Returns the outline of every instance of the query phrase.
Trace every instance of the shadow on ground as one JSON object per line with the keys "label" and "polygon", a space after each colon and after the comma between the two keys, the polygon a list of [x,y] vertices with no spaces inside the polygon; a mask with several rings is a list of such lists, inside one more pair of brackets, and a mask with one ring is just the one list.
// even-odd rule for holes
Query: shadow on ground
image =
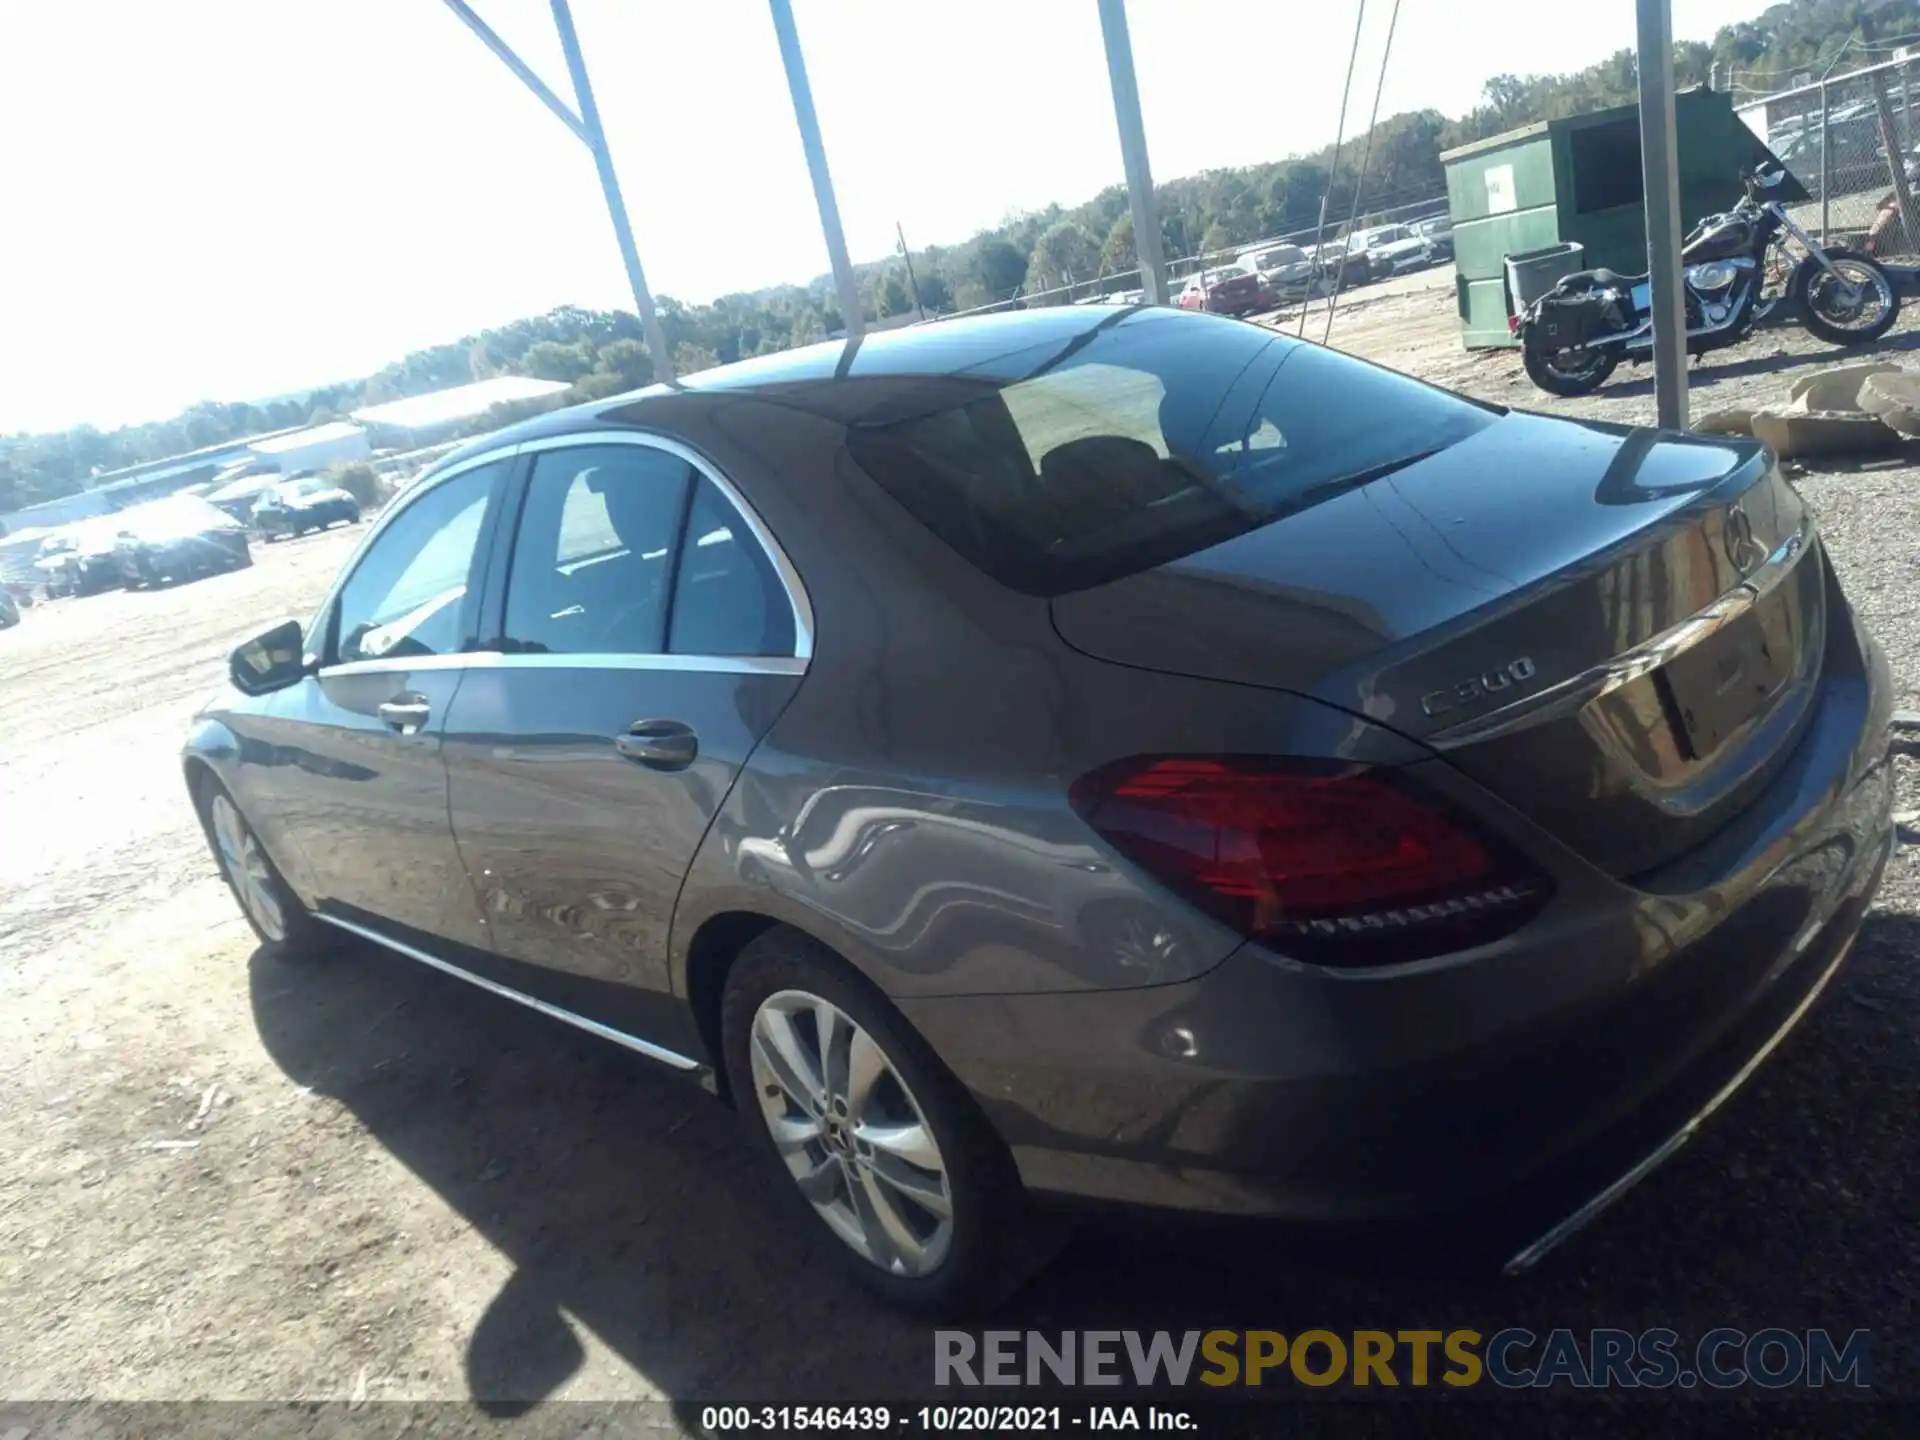
{"label": "shadow on ground", "polygon": [[[1794,370],[1810,372],[1827,366],[1883,358],[1899,364],[1912,352],[1920,349],[1920,330],[1907,330],[1885,336],[1868,349],[1835,348],[1828,354],[1800,350],[1723,360],[1718,352],[1707,352],[1689,366],[1689,386],[1708,398],[1714,386],[1721,382]],[[1653,393],[1653,370],[1649,361],[1621,372],[1633,378],[1609,382],[1605,394],[1623,397]],[[1796,327],[1782,324],[1757,333],[1764,334]],[[1778,398],[1783,402],[1786,398],[1784,387]]]}
{"label": "shadow on ground", "polygon": [[[319,965],[285,965],[255,954],[249,974],[259,1034],[289,1076],[343,1101],[371,1133],[517,1266],[468,1341],[467,1374],[473,1398],[491,1414],[515,1414],[554,1392],[582,1362],[581,1347],[560,1312],[573,1316],[691,1415],[698,1400],[954,1399],[932,1391],[931,1328],[883,1310],[844,1279],[817,1246],[789,1226],[725,1109],[619,1050],[383,952],[354,947]],[[1699,1138],[1595,1226],[1525,1279],[1378,1276],[1317,1266],[1243,1236],[1224,1252],[1217,1237],[1086,1230],[993,1326],[1012,1329],[1365,1328],[1670,1327],[1693,1338],[1716,1326],[1875,1329],[1874,1386],[1879,1394],[1920,1392],[1913,1318],[1920,1281],[1920,1205],[1910,1179],[1920,1078],[1920,921],[1876,914],[1864,929],[1854,956],[1797,1033]],[[1639,1428],[1626,1413],[1609,1433]]]}

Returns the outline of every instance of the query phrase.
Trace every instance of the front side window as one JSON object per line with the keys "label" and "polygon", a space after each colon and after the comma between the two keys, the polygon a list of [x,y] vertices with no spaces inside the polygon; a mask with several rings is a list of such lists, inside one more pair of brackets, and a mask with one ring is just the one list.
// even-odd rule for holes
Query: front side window
{"label": "front side window", "polygon": [[460,650],[465,638],[462,618],[490,497],[506,470],[506,461],[473,468],[432,486],[405,506],[379,533],[342,588],[336,612],[337,658],[340,662],[447,654]]}
{"label": "front side window", "polygon": [[572,654],[658,654],[663,648],[672,558],[694,471],[689,462],[657,448],[632,445],[600,445],[544,452],[535,459],[517,534],[506,595],[505,647],[509,652]]}
{"label": "front side window", "polygon": [[853,426],[847,441],[857,463],[917,519],[987,574],[1026,594],[1056,595],[1147,569],[1273,522],[1465,439],[1490,423],[1497,411],[1342,354],[1231,322],[1163,314],[1140,316],[1062,358],[1052,346],[1018,379],[959,377],[930,386],[924,413]]}

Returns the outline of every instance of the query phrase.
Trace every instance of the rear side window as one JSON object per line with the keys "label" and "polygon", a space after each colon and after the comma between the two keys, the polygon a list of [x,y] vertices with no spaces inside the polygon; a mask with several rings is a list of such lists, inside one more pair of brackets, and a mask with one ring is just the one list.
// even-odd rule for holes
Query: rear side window
{"label": "rear side window", "polygon": [[791,604],[767,556],[736,510],[709,480],[701,479],[694,495],[681,551],[671,611],[670,651],[682,655],[728,657],[792,656],[796,644]]}
{"label": "rear side window", "polygon": [[1019,380],[929,379],[924,411],[850,429],[849,447],[862,468],[929,529],[991,577],[1022,592],[1054,596],[1159,565],[1291,514],[1452,445],[1490,424],[1499,412],[1342,354],[1231,321],[1161,315],[1109,333],[1063,363],[1049,357]]}
{"label": "rear side window", "polygon": [[557,449],[538,454],[530,477],[514,547],[506,595],[505,640],[508,650],[523,653],[588,654],[658,654],[662,649],[673,552],[693,472],[689,462],[662,450],[632,444]]}

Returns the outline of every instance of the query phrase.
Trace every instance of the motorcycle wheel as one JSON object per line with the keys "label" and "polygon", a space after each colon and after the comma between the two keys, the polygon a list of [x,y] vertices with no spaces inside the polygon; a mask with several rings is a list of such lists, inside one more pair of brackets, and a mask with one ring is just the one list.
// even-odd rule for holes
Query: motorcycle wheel
{"label": "motorcycle wheel", "polygon": [[[1618,362],[1618,354],[1611,350],[1563,351],[1549,354],[1525,347],[1523,355],[1526,372],[1535,385],[1551,394],[1567,398],[1583,396],[1599,388],[1608,379]],[[1578,356],[1577,362],[1567,359]]]}
{"label": "motorcycle wheel", "polygon": [[1881,263],[1856,251],[1838,246],[1827,249],[1828,262],[1858,293],[1850,306],[1842,289],[1811,257],[1803,261],[1795,275],[1795,296],[1802,325],[1817,338],[1837,346],[1852,346],[1877,340],[1891,328],[1898,316],[1901,301],[1896,287]]}

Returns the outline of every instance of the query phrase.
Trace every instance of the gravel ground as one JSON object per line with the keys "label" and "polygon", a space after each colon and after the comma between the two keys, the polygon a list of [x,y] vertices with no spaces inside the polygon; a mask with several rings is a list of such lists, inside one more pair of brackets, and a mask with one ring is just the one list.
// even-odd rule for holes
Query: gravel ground
{"label": "gravel ground", "polygon": [[[174,760],[188,714],[219,680],[232,632],[312,605],[354,536],[339,532],[261,549],[255,569],[185,587],[38,606],[0,640],[0,1203],[0,1396],[11,1402],[93,1399],[341,1402],[293,1412],[89,1410],[99,1434],[176,1427],[320,1432],[348,1415],[388,1430],[582,1434],[603,1412],[526,1409],[540,1399],[678,1402],[634,1419],[690,1425],[702,1400],[925,1398],[933,1353],[928,1329],[875,1307],[772,1219],[768,1195],[726,1115],[627,1055],[417,967],[359,948],[314,968],[261,958],[204,856]],[[1009,1328],[1570,1328],[1872,1328],[1876,1392],[1920,1398],[1914,1310],[1920,1279],[1912,1160],[1920,1079],[1920,848],[1898,851],[1854,958],[1791,1041],[1690,1146],[1589,1231],[1522,1281],[1357,1274],[1263,1248],[1088,1230],[995,1324]],[[1905,706],[1920,704],[1920,464],[1905,456],[1866,468],[1800,477],[1850,592],[1890,654]],[[1633,421],[1652,417],[1644,371],[1575,406],[1531,391],[1513,355],[1463,356],[1452,333],[1450,271],[1363,291],[1335,322],[1335,343],[1499,402]],[[1793,369],[1832,352],[1778,329],[1699,368],[1696,409],[1777,394]],[[1858,1406],[1743,1411],[1703,1411],[1725,1428],[1893,1433],[1888,1414]],[[1553,1431],[1662,1434],[1673,1428],[1660,1409],[1558,1406]],[[1376,1429],[1381,1411],[1347,1406],[1289,1411],[1289,1429]],[[1920,768],[1900,761],[1898,809],[1920,809]],[[1904,326],[1882,348],[1896,354],[1920,344]],[[1477,1429],[1478,1409],[1454,1405],[1442,1412]]]}

